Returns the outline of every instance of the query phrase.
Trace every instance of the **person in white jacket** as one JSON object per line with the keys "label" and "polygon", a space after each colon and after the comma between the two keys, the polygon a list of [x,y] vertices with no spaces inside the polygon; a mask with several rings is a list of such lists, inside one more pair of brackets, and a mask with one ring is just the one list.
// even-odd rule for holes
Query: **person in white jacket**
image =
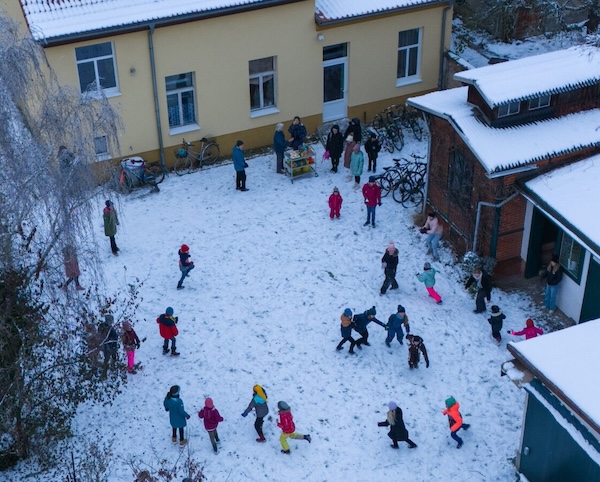
{"label": "person in white jacket", "polygon": [[427,254],[432,254],[434,262],[439,260],[438,249],[438,244],[441,237],[443,233],[443,226],[439,223],[437,215],[435,212],[429,212],[427,219],[424,225],[421,229],[421,232],[428,235],[426,243],[428,249]]}

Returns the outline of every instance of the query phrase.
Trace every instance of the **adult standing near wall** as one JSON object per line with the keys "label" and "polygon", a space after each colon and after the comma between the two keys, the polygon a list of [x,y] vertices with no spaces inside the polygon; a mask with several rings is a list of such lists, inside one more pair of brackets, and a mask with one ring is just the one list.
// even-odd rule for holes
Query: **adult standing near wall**
{"label": "adult standing near wall", "polygon": [[111,249],[113,254],[117,255],[120,250],[117,246],[115,238],[117,231],[117,227],[119,224],[118,216],[115,208],[113,204],[110,200],[105,200],[105,207],[103,211],[103,215],[105,236],[109,237],[110,241]]}
{"label": "adult standing near wall", "polygon": [[236,190],[244,192],[249,190],[246,187],[246,176],[245,169],[248,165],[245,161],[243,149],[244,149],[244,143],[242,140],[238,140],[235,145],[232,152],[232,156],[234,168],[236,172]]}
{"label": "adult standing near wall", "polygon": [[299,116],[295,116],[293,121],[288,130],[290,136],[289,142],[293,150],[297,150],[302,145],[307,134],[307,131],[304,125],[303,125]]}
{"label": "adult standing near wall", "polygon": [[547,283],[546,287],[544,303],[546,308],[553,312],[556,310],[556,298],[563,275],[562,268],[559,263],[559,259],[558,255],[553,255],[551,261],[544,274]]}
{"label": "adult standing near wall", "polygon": [[432,254],[434,261],[439,261],[438,246],[440,240],[443,233],[443,226],[440,224],[436,213],[432,211],[428,213],[427,219],[421,230],[422,233],[427,235],[426,245],[428,249],[426,254]]}
{"label": "adult standing near wall", "polygon": [[276,154],[276,172],[279,174],[284,174],[283,159],[285,150],[288,146],[283,130],[284,124],[282,123],[278,123],[275,130],[273,142],[274,146],[274,150]]}

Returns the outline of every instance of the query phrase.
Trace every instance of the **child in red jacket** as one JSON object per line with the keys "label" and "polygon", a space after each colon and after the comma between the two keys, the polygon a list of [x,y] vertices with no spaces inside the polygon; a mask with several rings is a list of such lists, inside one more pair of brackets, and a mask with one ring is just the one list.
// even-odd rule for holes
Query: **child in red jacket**
{"label": "child in red jacket", "polygon": [[277,422],[277,426],[282,429],[282,433],[280,437],[280,441],[282,448],[281,452],[288,455],[290,452],[289,444],[287,442],[287,438],[299,439],[303,439],[311,443],[311,435],[304,435],[295,431],[295,426],[289,405],[284,401],[279,401],[278,406],[279,419]]}
{"label": "child in red jacket", "polygon": [[330,195],[328,203],[330,208],[330,218],[332,221],[335,217],[340,218],[340,212],[343,201],[343,199],[341,196],[337,187],[333,187],[333,193]]}
{"label": "child in red jacket", "polygon": [[171,356],[177,356],[181,355],[176,350],[176,337],[178,334],[178,330],[176,324],[178,322],[178,318],[174,316],[174,311],[172,307],[167,307],[165,313],[160,315],[156,320],[159,325],[159,331],[164,340],[163,347],[163,354],[167,354],[169,351],[169,341],[171,341]]}
{"label": "child in red jacket", "polygon": [[375,212],[377,205],[381,206],[381,191],[380,187],[376,183],[376,176],[370,176],[368,183],[365,184],[362,189],[362,192],[364,199],[365,204],[367,208],[367,220],[364,224],[365,227],[371,224],[374,229],[376,225],[375,222]]}
{"label": "child in red jacket", "polygon": [[210,398],[206,398],[204,408],[199,411],[198,414],[199,418],[204,420],[204,425],[209,435],[210,440],[214,453],[217,453],[217,445],[220,441],[217,430],[218,424],[223,421],[222,417],[214,406],[213,400]]}
{"label": "child in red jacket", "polygon": [[179,290],[184,288],[183,283],[184,279],[188,276],[190,271],[195,268],[193,261],[190,261],[189,247],[184,243],[179,250],[178,253],[180,259],[179,262],[179,268],[181,272],[181,277],[177,285],[177,289]]}

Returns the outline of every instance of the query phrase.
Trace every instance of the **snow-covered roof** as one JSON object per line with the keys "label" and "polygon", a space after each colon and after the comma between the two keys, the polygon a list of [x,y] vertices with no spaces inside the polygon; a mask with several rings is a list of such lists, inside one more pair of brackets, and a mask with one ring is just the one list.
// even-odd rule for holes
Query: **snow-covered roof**
{"label": "snow-covered roof", "polygon": [[594,423],[596,427],[600,426],[600,371],[596,369],[600,364],[600,351],[597,346],[600,339],[600,318],[558,331],[550,333],[517,343],[510,342],[510,350],[516,358],[524,360],[545,378],[544,382],[550,382],[559,390]]}
{"label": "snow-covered roof", "polygon": [[588,248],[597,252],[600,245],[600,223],[590,222],[590,212],[588,208],[600,205],[600,191],[597,186],[600,179],[600,154],[589,158],[549,172],[525,183],[525,187],[548,206],[554,213],[568,222],[569,226],[576,231],[576,235]]}
{"label": "snow-covered roof", "polygon": [[474,86],[492,109],[496,106],[533,98],[546,94],[555,94],[594,84],[600,82],[600,49],[590,46],[577,46],[571,48],[496,64],[460,72],[454,75],[454,79]]}
{"label": "snow-covered roof", "polygon": [[[36,40],[51,40],[55,38],[111,29],[131,27],[148,22],[166,20],[176,21],[178,18],[234,9],[237,7],[252,6],[260,7],[289,2],[273,0],[61,0],[21,0],[26,19]],[[315,0],[315,13],[319,23],[328,23],[361,16],[387,12],[409,7],[437,3],[448,3],[442,0]]]}
{"label": "snow-covered roof", "polygon": [[600,109],[594,109],[560,117],[537,121],[527,124],[503,128],[491,127],[481,120],[474,114],[474,107],[467,102],[467,86],[443,91],[438,91],[408,99],[407,103],[417,108],[448,120],[486,170],[489,175],[496,173],[533,164],[537,161],[594,146],[600,145]]}

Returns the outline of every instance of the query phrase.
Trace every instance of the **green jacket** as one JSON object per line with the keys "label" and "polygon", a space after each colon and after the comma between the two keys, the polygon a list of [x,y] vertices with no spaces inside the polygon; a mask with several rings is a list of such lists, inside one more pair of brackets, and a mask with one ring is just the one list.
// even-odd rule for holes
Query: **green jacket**
{"label": "green jacket", "polygon": [[118,217],[116,211],[114,207],[110,208],[106,207],[103,215],[105,236],[115,236],[117,231],[117,226],[119,223]]}
{"label": "green jacket", "polygon": [[434,268],[430,268],[432,269],[426,270],[421,274],[417,274],[417,277],[419,281],[425,283],[426,288],[427,287],[433,287],[435,284],[435,277],[436,271]]}

